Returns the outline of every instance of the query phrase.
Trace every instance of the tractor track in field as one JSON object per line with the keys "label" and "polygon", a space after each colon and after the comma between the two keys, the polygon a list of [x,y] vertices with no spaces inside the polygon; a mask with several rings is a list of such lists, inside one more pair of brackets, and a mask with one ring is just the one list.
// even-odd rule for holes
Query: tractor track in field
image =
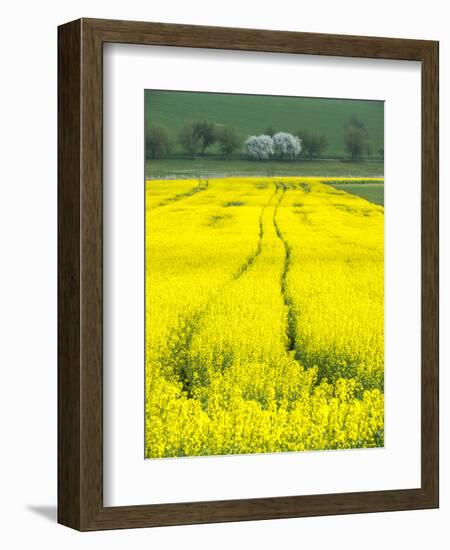
{"label": "tractor track in field", "polygon": [[226,287],[237,280],[249,270],[262,251],[262,242],[264,237],[263,218],[265,211],[270,205],[272,201],[282,188],[276,185],[276,189],[267,202],[262,206],[258,223],[258,242],[255,252],[243,263],[234,276],[214,292],[204,306],[192,312],[188,315],[181,316],[169,337],[169,345],[170,353],[169,362],[175,370],[183,387],[183,391],[190,397],[192,397],[192,381],[189,377],[190,366],[192,362],[192,358],[190,355],[191,344],[196,332],[198,332],[202,319],[213,302],[223,291]]}
{"label": "tractor track in field", "polygon": [[[274,182],[275,190],[267,202],[262,206],[258,223],[258,241],[254,253],[248,257],[233,277],[222,285],[212,294],[203,307],[191,312],[190,314],[181,316],[177,324],[173,329],[169,339],[170,356],[168,358],[171,367],[176,373],[182,385],[183,391],[192,398],[193,386],[192,374],[196,368],[196,358],[191,356],[191,350],[193,338],[200,329],[203,318],[215,300],[228,286],[236,281],[247,272],[254,264],[262,250],[265,232],[263,218],[267,208],[273,206],[272,222],[276,236],[282,243],[284,250],[284,262],[281,273],[280,280],[282,299],[287,311],[286,324],[286,351],[293,354],[294,359],[299,362],[299,352],[296,337],[297,318],[287,286],[287,278],[291,264],[291,248],[282,233],[277,218],[278,210],[288,189],[284,182]],[[272,204],[275,199],[274,207]]]}
{"label": "tractor track in field", "polygon": [[285,183],[280,182],[275,184],[281,191],[280,197],[275,207],[273,215],[273,223],[277,237],[282,242],[285,253],[285,260],[280,280],[281,292],[284,304],[287,310],[287,318],[286,329],[287,343],[286,348],[288,352],[294,352],[294,357],[298,360],[297,356],[298,350],[296,340],[296,333],[297,317],[293,306],[292,299],[288,291],[287,284],[287,276],[290,268],[291,260],[291,249],[288,243],[283,236],[277,220],[278,209],[282,201],[287,190]]}
{"label": "tractor track in field", "polygon": [[199,182],[196,186],[185,192],[174,195],[162,201],[149,210],[154,210],[154,209],[162,207],[192,196],[200,192],[208,190],[209,182],[208,180],[199,180]]}
{"label": "tractor track in field", "polygon": [[193,382],[191,378],[195,361],[190,352],[193,338],[200,328],[202,319],[216,298],[223,292],[226,287],[236,281],[252,267],[262,250],[264,234],[263,216],[267,209],[278,195],[273,211],[272,222],[276,235],[283,245],[285,254],[280,280],[282,299],[287,311],[286,330],[286,351],[294,354],[294,358],[299,362],[296,338],[296,326],[297,320],[292,301],[287,288],[287,276],[290,268],[291,258],[291,248],[283,236],[277,221],[277,214],[287,188],[286,184],[276,181],[274,193],[262,208],[259,218],[258,244],[255,251],[242,265],[235,275],[212,294],[210,298],[203,307],[180,318],[170,337],[170,362],[175,369],[183,388],[188,397],[192,397],[192,386]]}
{"label": "tractor track in field", "polygon": [[259,218],[259,222],[258,241],[256,249],[254,253],[248,257],[246,261],[242,265],[235,274],[234,279],[235,280],[239,279],[243,274],[247,272],[249,268],[253,265],[255,261],[260,254],[262,250],[262,244],[264,236],[263,219],[264,214],[267,207],[269,206],[279,190],[277,187],[275,191],[271,196],[267,203],[262,207]]}

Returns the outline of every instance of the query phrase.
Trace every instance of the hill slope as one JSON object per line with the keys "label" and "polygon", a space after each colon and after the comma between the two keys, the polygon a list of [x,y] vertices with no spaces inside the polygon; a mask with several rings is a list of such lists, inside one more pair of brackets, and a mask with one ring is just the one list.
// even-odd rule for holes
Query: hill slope
{"label": "hill slope", "polygon": [[272,126],[276,129],[294,133],[301,129],[320,131],[328,137],[329,145],[324,156],[344,156],[343,137],[343,128],[347,120],[354,114],[362,120],[369,132],[369,138],[375,152],[383,146],[384,124],[384,102],[374,101],[266,96],[193,92],[178,92],[145,90],[145,115],[147,124],[162,124],[175,133],[187,122],[199,120],[208,120],[234,127],[244,138],[249,135],[262,133],[267,127]]}

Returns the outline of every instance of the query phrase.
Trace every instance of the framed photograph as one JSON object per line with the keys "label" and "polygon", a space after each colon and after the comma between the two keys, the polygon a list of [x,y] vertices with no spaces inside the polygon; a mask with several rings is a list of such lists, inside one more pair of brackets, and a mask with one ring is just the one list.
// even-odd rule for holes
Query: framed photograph
{"label": "framed photograph", "polygon": [[428,41],[86,19],[59,26],[58,91],[58,254],[59,258],[58,393],[58,521],[80,531],[434,508],[438,506],[438,42]]}

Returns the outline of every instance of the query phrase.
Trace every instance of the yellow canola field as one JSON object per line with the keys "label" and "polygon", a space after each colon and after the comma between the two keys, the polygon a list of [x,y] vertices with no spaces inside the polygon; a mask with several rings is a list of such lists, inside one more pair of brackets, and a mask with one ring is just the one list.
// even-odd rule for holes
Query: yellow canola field
{"label": "yellow canola field", "polygon": [[208,180],[148,181],[146,189],[146,454],[147,458],[352,448],[384,445],[383,342],[383,208],[321,183],[322,178],[232,178]]}

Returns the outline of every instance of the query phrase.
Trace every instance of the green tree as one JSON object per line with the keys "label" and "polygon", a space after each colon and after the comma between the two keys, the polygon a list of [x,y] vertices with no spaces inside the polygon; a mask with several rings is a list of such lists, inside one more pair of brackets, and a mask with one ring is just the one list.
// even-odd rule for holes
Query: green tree
{"label": "green tree", "polygon": [[352,115],[352,117],[347,121],[346,126],[347,127],[353,127],[361,129],[365,134],[367,138],[368,136],[368,132],[365,125],[356,115]]}
{"label": "green tree", "polygon": [[220,151],[221,151],[225,158],[229,158],[232,154],[240,148],[241,144],[241,140],[239,135],[235,129],[230,127],[222,126],[217,128],[216,136]]}
{"label": "green tree", "polygon": [[355,116],[352,116],[346,124],[344,130],[344,143],[346,151],[350,154],[351,160],[355,160],[363,155],[363,153],[367,153],[368,137],[368,132],[363,122]]}
{"label": "green tree", "polygon": [[179,132],[178,139],[180,144],[186,153],[190,155],[193,159],[202,147],[202,140],[197,131],[194,123],[189,123],[182,127]]}
{"label": "green tree", "polygon": [[204,154],[205,150],[216,142],[216,127],[215,123],[207,121],[202,121],[200,122],[195,122],[193,126],[194,126],[194,133],[196,137],[200,140],[201,146],[201,153]]}
{"label": "green tree", "polygon": [[328,141],[325,135],[320,133],[306,130],[300,130],[297,135],[301,139],[302,147],[302,152],[311,159],[315,156],[319,156],[328,146]]}
{"label": "green tree", "polygon": [[168,156],[173,148],[173,139],[169,131],[163,126],[155,125],[157,126],[147,126],[145,138],[145,148],[146,158],[159,158]]}

